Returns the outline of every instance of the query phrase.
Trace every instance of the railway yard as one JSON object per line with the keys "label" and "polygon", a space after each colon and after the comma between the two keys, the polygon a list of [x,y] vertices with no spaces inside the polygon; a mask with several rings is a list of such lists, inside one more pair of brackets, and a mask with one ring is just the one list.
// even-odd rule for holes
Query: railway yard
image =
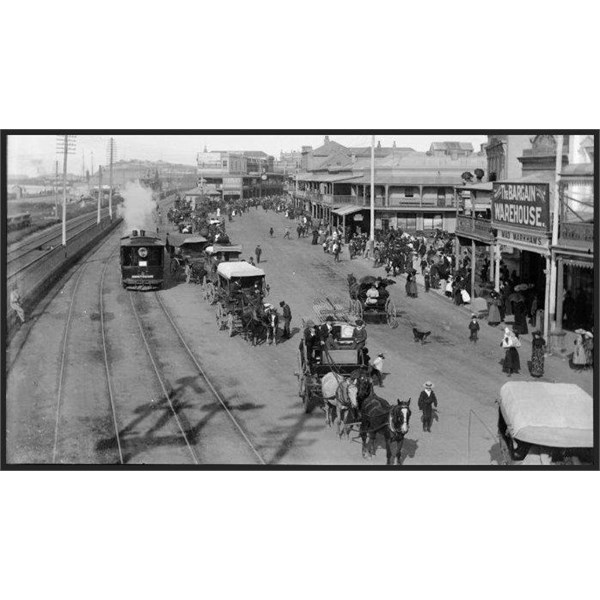
{"label": "railway yard", "polygon": [[[267,300],[277,306],[282,299],[292,307],[292,337],[275,344],[252,346],[239,335],[231,336],[217,328],[214,308],[203,297],[200,286],[171,276],[165,260],[165,285],[159,292],[123,290],[119,267],[119,238],[127,233],[121,225],[72,268],[36,308],[30,321],[16,333],[7,351],[7,463],[202,465],[385,465],[385,451],[380,442],[375,458],[363,460],[358,432],[341,441],[327,425],[319,407],[307,415],[298,394],[298,349],[303,319],[314,319],[314,297],[348,297],[347,276],[382,275],[363,257],[350,260],[346,252],[339,263],[308,238],[284,239],[284,229],[289,222],[282,213],[253,208],[226,225],[228,233],[235,244],[242,244],[246,259],[260,243],[264,251],[260,264],[271,292]],[[496,430],[498,393],[507,376],[501,370],[501,329],[483,325],[478,345],[468,344],[468,313],[435,292],[408,299],[404,292],[404,276],[388,288],[397,312],[398,327],[369,323],[367,345],[372,356],[385,353],[384,382],[375,392],[390,402],[412,399],[412,418],[402,452],[403,465],[496,465],[500,457]],[[431,433],[422,431],[416,401],[426,380],[432,380],[440,403]],[[592,393],[592,373],[573,373],[561,358],[549,357],[546,381],[572,381]],[[432,332],[427,344],[415,344],[411,330],[415,327]],[[164,220],[159,231],[162,237],[173,228]],[[516,380],[526,380],[528,375],[515,375]]]}

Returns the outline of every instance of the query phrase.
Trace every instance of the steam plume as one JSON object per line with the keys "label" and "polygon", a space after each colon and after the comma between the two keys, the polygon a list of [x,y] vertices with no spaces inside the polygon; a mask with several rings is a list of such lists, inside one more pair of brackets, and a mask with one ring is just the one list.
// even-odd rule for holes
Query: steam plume
{"label": "steam plume", "polygon": [[154,221],[153,214],[156,205],[153,199],[151,190],[142,186],[138,181],[127,183],[121,191],[124,201],[120,210],[120,214],[123,218],[125,223],[125,230],[129,232],[134,229],[142,229],[150,232],[154,230],[156,226]]}

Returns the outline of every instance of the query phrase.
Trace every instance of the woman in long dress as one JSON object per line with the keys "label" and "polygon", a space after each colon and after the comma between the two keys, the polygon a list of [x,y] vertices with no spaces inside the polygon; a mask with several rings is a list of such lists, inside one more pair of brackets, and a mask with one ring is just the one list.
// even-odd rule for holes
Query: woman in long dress
{"label": "woman in long dress", "polygon": [[494,326],[498,325],[501,321],[501,317],[499,309],[500,300],[498,294],[494,290],[491,294],[488,311],[488,323],[490,326]]}
{"label": "woman in long dress", "polygon": [[576,338],[574,343],[575,347],[573,354],[572,361],[573,365],[578,369],[582,369],[586,367],[587,363],[585,350],[583,342],[583,336],[586,332],[584,331],[586,330],[579,329],[575,330]]}
{"label": "woman in long dress", "polygon": [[546,343],[539,331],[533,331],[531,366],[530,372],[533,377],[541,377],[544,373],[544,356],[546,345]]}
{"label": "woman in long dress", "polygon": [[500,345],[505,349],[505,357],[503,365],[503,371],[507,373],[509,377],[514,373],[519,373],[520,369],[520,360],[517,347],[521,345],[515,333],[508,328],[505,328],[504,337]]}
{"label": "woman in long dress", "polygon": [[593,367],[593,334],[586,331],[583,337],[583,345],[586,358],[586,367]]}
{"label": "woman in long dress", "polygon": [[413,270],[412,276],[410,282],[410,293],[411,297],[416,298],[418,297],[418,293],[416,277],[416,272]]}

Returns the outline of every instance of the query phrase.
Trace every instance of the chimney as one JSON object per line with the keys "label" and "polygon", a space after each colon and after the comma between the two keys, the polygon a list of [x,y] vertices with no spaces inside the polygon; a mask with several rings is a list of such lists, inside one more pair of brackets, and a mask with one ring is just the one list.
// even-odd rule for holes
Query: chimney
{"label": "chimney", "polygon": [[328,135],[326,135],[324,139],[324,144],[326,144],[330,142],[330,139]]}

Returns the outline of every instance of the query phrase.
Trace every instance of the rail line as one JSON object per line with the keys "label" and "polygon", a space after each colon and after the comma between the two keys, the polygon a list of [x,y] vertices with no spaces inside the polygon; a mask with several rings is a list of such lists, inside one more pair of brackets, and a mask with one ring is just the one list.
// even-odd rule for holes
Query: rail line
{"label": "rail line", "polygon": [[[44,252],[44,250],[39,250],[39,247],[56,240],[57,244],[62,244],[62,231],[59,226],[60,224],[51,225],[47,230],[33,232],[30,237],[26,237],[21,241],[10,245],[7,251],[7,266],[14,262],[33,252]],[[75,234],[85,229],[88,225],[96,223],[97,217],[95,213],[92,215],[85,215],[78,217],[67,222],[67,234]],[[107,216],[103,213],[101,217]]]}
{"label": "rail line", "polygon": [[105,262],[102,270],[99,291],[99,301],[100,323],[102,339],[103,351],[108,393],[113,421],[120,463],[124,465],[124,461],[117,419],[116,410],[111,382],[111,377],[108,358],[104,317],[103,287],[106,270],[109,263],[118,248],[118,245],[110,254]]}
{"label": "rail line", "polygon": [[61,355],[61,360],[59,374],[59,382],[57,396],[56,414],[52,462],[55,463],[57,455],[58,439],[60,416],[60,411],[62,400],[62,391],[64,378],[68,337],[72,316],[72,312],[77,292],[81,278],[86,269],[87,263],[84,263],[79,269],[79,274],[75,282],[74,287],[69,306],[63,337]]}
{"label": "rail line", "polygon": [[178,427],[183,437],[191,455],[192,459],[197,466],[201,464],[192,445],[191,444],[175,408],[172,403],[169,393],[149,345],[140,317],[133,298],[134,293],[128,292],[129,297],[133,313],[137,322],[141,336],[163,394],[175,419]]}
{"label": "rail line", "polygon": [[[62,392],[64,385],[65,370],[68,341],[72,317],[73,308],[81,279],[87,267],[87,260],[79,266],[77,270],[78,274],[74,284],[63,335],[59,373],[59,380],[57,397],[55,423],[52,462],[56,463],[58,447],[60,416],[60,411],[62,404]],[[110,238],[109,235],[92,254],[95,254],[106,245]],[[108,258],[101,276],[103,279]]]}
{"label": "rail line", "polygon": [[266,465],[266,463],[258,451],[255,447],[242,427],[236,419],[227,405],[209,379],[204,370],[189,347],[183,336],[165,306],[160,296],[160,292],[156,292],[156,296],[158,303],[186,351],[200,374],[212,392],[215,397],[221,405],[240,434],[258,460],[262,465]]}

